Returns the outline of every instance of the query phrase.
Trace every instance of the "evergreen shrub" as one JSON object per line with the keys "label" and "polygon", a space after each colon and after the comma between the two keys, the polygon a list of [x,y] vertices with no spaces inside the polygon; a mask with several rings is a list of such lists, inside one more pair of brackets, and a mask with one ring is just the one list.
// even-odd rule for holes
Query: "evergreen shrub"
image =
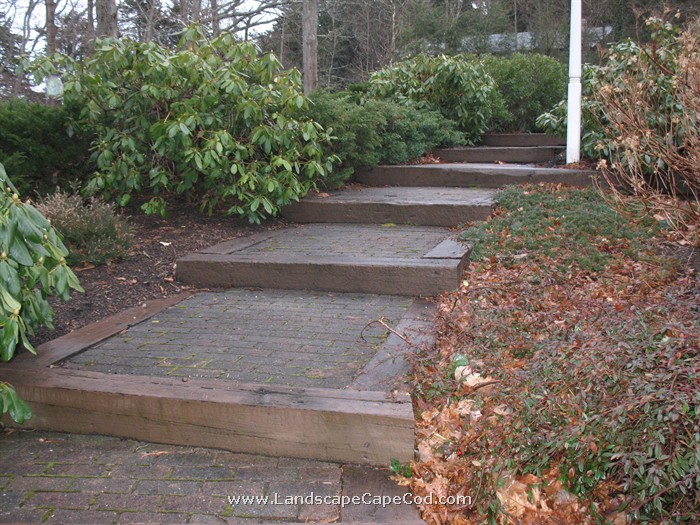
{"label": "evergreen shrub", "polygon": [[63,185],[70,181],[78,179],[83,180],[87,175],[87,160],[89,156],[89,140],[77,132],[71,124],[71,114],[66,109],[18,100],[0,101],[0,161],[13,176],[17,189],[23,194],[27,194],[31,191],[46,193],[58,184]]}
{"label": "evergreen shrub", "polygon": [[184,196],[208,212],[223,210],[229,214],[245,216],[254,222],[277,214],[282,206],[303,196],[332,169],[333,159],[323,153],[329,142],[328,136],[318,124],[304,117],[307,100],[302,93],[300,74],[295,70],[285,72],[273,53],[259,57],[253,44],[236,42],[233,35],[227,33],[209,40],[200,28],[192,27],[185,32],[177,50],[166,49],[153,42],[139,43],[127,39],[98,41],[94,55],[81,64],[62,54],[37,63],[35,70],[39,80],[51,74],[62,74],[64,81],[64,99],[67,104],[82,106],[81,123],[94,131],[93,157],[98,169],[87,184],[90,191],[100,193],[108,200],[125,206],[133,196],[149,199],[141,207],[147,213],[165,214],[167,203],[177,196]]}
{"label": "evergreen shrub", "polygon": [[411,107],[416,107],[440,111],[443,116],[456,122],[469,143],[477,142],[486,131],[491,118],[493,101],[496,87],[494,81],[480,62],[467,60],[462,57],[433,56],[419,55],[414,58],[395,64],[372,74],[367,92],[369,98],[386,99]]}
{"label": "evergreen shrub", "polygon": [[508,56],[486,55],[480,58],[486,70],[495,81],[497,94],[492,118],[489,124],[489,130],[495,132],[537,132],[536,118],[566,96],[567,74],[565,66],[554,58],[536,53],[525,54],[517,53]]}
{"label": "evergreen shrub", "polygon": [[356,169],[381,164],[398,164],[413,161],[435,148],[458,145],[464,142],[463,135],[457,129],[456,123],[445,118],[437,111],[408,106],[385,100],[366,99],[362,101],[352,92],[331,93],[320,91],[313,94],[310,109],[310,118],[319,123],[337,138],[333,143],[333,153],[340,159],[341,165],[323,182],[327,188],[339,187],[352,176]]}

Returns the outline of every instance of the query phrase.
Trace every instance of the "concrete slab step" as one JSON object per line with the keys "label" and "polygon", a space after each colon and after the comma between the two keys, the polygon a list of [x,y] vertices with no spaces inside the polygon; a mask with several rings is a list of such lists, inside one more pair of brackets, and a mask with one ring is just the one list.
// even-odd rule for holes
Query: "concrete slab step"
{"label": "concrete slab step", "polygon": [[597,175],[595,171],[579,169],[545,168],[524,165],[504,164],[457,164],[433,164],[406,166],[378,166],[360,171],[355,175],[358,182],[372,186],[437,186],[471,188],[477,187],[486,188],[499,188],[506,185],[533,182],[563,183],[579,186],[590,186]]}
{"label": "concrete slab step", "polygon": [[253,287],[420,296],[431,296],[457,287],[472,248],[467,244],[455,241],[446,229],[420,226],[345,224],[309,224],[267,232],[226,242],[180,259],[177,264],[176,276],[181,282],[200,287]]}
{"label": "concrete slab step", "polygon": [[135,308],[69,334],[40,347],[39,359],[25,353],[3,368],[3,379],[11,381],[33,410],[34,417],[24,426],[37,429],[102,434],[169,444],[216,448],[237,452],[384,466],[394,458],[409,462],[414,456],[414,414],[405,383],[410,346],[431,340],[435,304],[405,297],[273,290],[232,290],[197,294]]}
{"label": "concrete slab step", "polygon": [[335,223],[360,223],[379,224],[388,223],[451,227],[466,222],[486,219],[493,209],[495,191],[490,189],[449,188],[431,187],[393,187],[387,188],[368,187],[356,189],[347,189],[327,194],[310,196],[284,209],[283,213],[286,218],[294,222],[305,223],[330,222]]}
{"label": "concrete slab step", "polygon": [[483,146],[504,147],[516,147],[539,146],[566,146],[566,138],[540,133],[493,133],[491,134],[486,134],[482,142]]}
{"label": "concrete slab step", "polygon": [[482,146],[480,147],[470,147],[448,148],[434,150],[434,155],[446,162],[482,163],[486,162],[531,163],[546,162],[551,160],[559,154],[564,151],[564,147],[558,146],[538,146],[516,147],[511,146],[505,147]]}

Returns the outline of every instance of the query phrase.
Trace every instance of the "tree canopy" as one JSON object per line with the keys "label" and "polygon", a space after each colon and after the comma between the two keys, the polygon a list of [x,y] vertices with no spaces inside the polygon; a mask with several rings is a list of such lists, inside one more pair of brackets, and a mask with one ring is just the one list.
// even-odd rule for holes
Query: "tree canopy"
{"label": "tree canopy", "polygon": [[[534,51],[557,57],[566,56],[569,27],[569,0],[482,0],[466,2],[462,0],[315,0],[318,4],[317,42],[318,82],[320,86],[342,86],[366,80],[372,72],[394,62],[420,53],[435,54]],[[152,41],[174,49],[185,27],[198,23],[214,38],[223,33],[233,33],[238,40],[255,42],[262,52],[275,51],[285,67],[302,69],[303,41],[302,23],[304,2],[297,0],[0,0],[0,97],[30,93],[18,63],[20,56],[59,51],[79,60],[94,52],[92,42],[98,37],[121,37],[144,43]],[[651,14],[660,14],[665,9],[680,13],[681,19],[696,16],[700,8],[695,0],[582,0],[586,31],[584,43],[592,56],[596,46],[628,37],[644,39],[645,26],[641,21]]]}

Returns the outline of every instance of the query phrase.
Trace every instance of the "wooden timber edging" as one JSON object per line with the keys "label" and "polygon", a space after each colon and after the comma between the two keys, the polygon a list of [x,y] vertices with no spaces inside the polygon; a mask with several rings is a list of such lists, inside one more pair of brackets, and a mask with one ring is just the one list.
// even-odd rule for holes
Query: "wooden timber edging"
{"label": "wooden timber edging", "polygon": [[324,258],[268,254],[263,258],[257,255],[250,255],[198,253],[188,255],[178,261],[177,279],[187,284],[216,288],[244,287],[362,293],[430,297],[447,290],[454,289],[467,265],[471,246],[464,244],[459,258],[455,257],[435,259],[426,257],[419,259],[329,257]]}
{"label": "wooden timber edging", "polygon": [[50,366],[139,323],[174,305],[191,296],[191,292],[185,292],[168,298],[150,301],[145,303],[141,306],[131,308],[108,317],[87,326],[45,343],[38,347],[36,356],[26,352],[18,356],[12,363],[18,365],[29,365],[35,367]]}
{"label": "wooden timber edging", "polygon": [[540,168],[531,166],[486,164],[448,163],[444,164],[431,164],[411,166],[377,166],[356,171],[357,182],[371,186],[423,186],[462,187],[501,188],[508,185],[526,183],[560,183],[583,187],[592,186],[599,178],[599,173],[593,170],[556,168]]}
{"label": "wooden timber edging", "polygon": [[555,158],[558,154],[562,153],[564,148],[559,146],[513,147],[475,146],[477,147],[466,147],[442,148],[434,150],[433,153],[436,157],[446,162],[478,163],[491,162],[516,163],[530,163],[545,162]]}
{"label": "wooden timber edging", "polygon": [[566,146],[566,138],[557,136],[549,135],[542,133],[489,133],[483,136],[482,146],[501,147],[526,147],[549,146]]}
{"label": "wooden timber edging", "polygon": [[405,392],[400,399],[393,399],[389,392],[320,389],[209,381],[106,374],[54,368],[40,372],[16,366],[7,377],[32,409],[34,416],[25,426],[34,429],[110,435],[159,443],[217,448],[239,452],[353,463],[386,464],[393,459],[408,461],[413,457],[414,419],[410,398]]}
{"label": "wooden timber edging", "polygon": [[[391,195],[391,190],[384,192],[387,196],[383,198],[377,197],[376,188],[365,188],[345,198],[343,192],[337,192],[328,197],[311,196],[290,204],[282,210],[285,218],[297,223],[318,223],[322,222],[345,223],[383,224],[387,223],[450,228],[462,223],[485,220],[493,211],[495,203],[492,197],[493,191],[456,188],[436,188],[431,196],[424,188],[401,188],[403,194]],[[453,198],[443,203],[440,199],[446,194],[453,195],[457,192],[465,196],[460,203]],[[418,197],[407,196],[405,190],[422,190]],[[475,196],[467,195],[474,191]],[[369,193],[369,198],[363,197]]]}

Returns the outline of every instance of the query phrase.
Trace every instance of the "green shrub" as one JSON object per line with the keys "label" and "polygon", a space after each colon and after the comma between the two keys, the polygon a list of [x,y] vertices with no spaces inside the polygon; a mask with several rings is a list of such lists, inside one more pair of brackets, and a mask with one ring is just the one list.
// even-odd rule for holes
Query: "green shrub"
{"label": "green shrub", "polygon": [[407,162],[417,159],[435,147],[456,145],[464,142],[463,135],[457,131],[455,123],[444,118],[439,112],[400,105],[390,101],[369,99],[362,102],[351,92],[332,93],[320,91],[313,94],[310,109],[310,118],[319,123],[336,137],[333,146],[333,153],[341,160],[341,166],[324,181],[325,186],[332,188],[340,186],[359,168],[385,163],[394,164]]}
{"label": "green shrub", "polygon": [[481,63],[458,57],[420,55],[414,58],[394,65],[374,73],[370,78],[366,96],[376,98],[387,99],[406,105],[411,105],[440,111],[446,118],[456,121],[469,142],[477,142],[486,130],[491,115],[495,86],[494,81],[485,70]]}
{"label": "green shrub", "polygon": [[64,77],[64,98],[67,103],[83,105],[81,120],[95,131],[94,156],[98,170],[87,187],[124,206],[135,195],[145,195],[151,199],[141,207],[145,212],[164,214],[169,197],[183,194],[209,212],[224,206],[226,213],[247,216],[252,222],[277,213],[281,207],[306,194],[332,167],[332,159],[324,155],[323,148],[330,140],[318,124],[302,117],[307,101],[301,90],[300,74],[296,71],[283,71],[277,58],[271,53],[259,58],[251,43],[238,44],[228,32],[212,40],[206,39],[198,28],[189,28],[176,51],[170,51],[154,43],[137,43],[126,39],[99,42],[92,57],[82,65],[61,54],[37,64],[38,77],[56,73],[56,62]]}
{"label": "green shrub", "polygon": [[380,164],[381,154],[380,150],[382,138],[379,132],[385,119],[378,112],[370,112],[360,105],[354,97],[347,93],[330,94],[324,91],[318,91],[311,95],[311,102],[309,109],[310,118],[317,122],[329,131],[335,138],[333,145],[333,152],[339,157],[341,165],[325,180],[326,187],[335,188],[340,186],[351,177],[357,167]]}
{"label": "green shrub", "polygon": [[[599,149],[598,145],[605,140],[600,123],[600,112],[598,104],[594,101],[594,91],[599,88],[598,79],[602,67],[584,63],[582,73],[582,113],[581,156],[591,159],[599,159],[607,153],[603,149]],[[536,125],[540,130],[552,135],[561,136],[567,136],[567,113],[568,107],[566,97],[559,101],[550,110],[537,117]]]}
{"label": "green shrub", "polygon": [[566,96],[567,73],[563,64],[551,57],[535,53],[531,54],[516,53],[509,56],[486,55],[481,59],[486,70],[495,81],[498,95],[496,105],[489,127],[492,132],[532,132],[537,130],[536,118]]}
{"label": "green shrub", "polygon": [[132,242],[132,234],[127,224],[117,213],[113,204],[106,203],[97,197],[91,197],[86,203],[80,195],[58,191],[46,197],[38,204],[37,208],[63,236],[64,241],[70,252],[67,262],[72,265],[88,263],[101,264],[109,260],[120,259],[127,255]]}
{"label": "green shrub", "polygon": [[49,190],[57,184],[63,184],[72,179],[83,179],[87,176],[86,162],[89,156],[89,141],[75,132],[71,125],[69,112],[62,108],[53,107],[16,100],[10,100],[0,103],[0,161],[13,176],[17,188],[23,195],[31,191],[38,191],[42,193]]}
{"label": "green shrub", "polygon": [[386,120],[386,124],[380,132],[382,137],[380,163],[393,164],[399,164],[413,161],[435,148],[453,146],[466,143],[465,135],[457,130],[457,125],[452,121],[445,118],[439,111],[403,106],[387,101],[376,101],[366,103],[365,111],[370,112],[375,111],[383,115]]}
{"label": "green shrub", "polygon": [[[82,291],[78,280],[66,262],[68,252],[56,231],[32,204],[22,202],[15,187],[7,176],[4,167],[0,165],[0,361],[9,361],[20,346],[35,354],[35,350],[29,340],[37,328],[44,326],[52,329],[53,311],[47,300],[49,296],[56,295],[64,300],[68,300],[71,289]],[[19,421],[29,417],[28,410],[18,401],[13,389],[5,383],[0,383],[0,404],[3,412],[9,411],[12,417]]]}
{"label": "green shrub", "polygon": [[[679,84],[683,79],[683,68],[679,60],[683,47],[680,38],[680,29],[657,19],[650,19],[647,23],[652,29],[650,43],[641,45],[629,39],[615,44],[604,55],[605,61],[602,66],[584,64],[582,78],[582,135],[581,144],[582,154],[587,157],[612,159],[622,152],[619,147],[619,137],[629,131],[628,122],[614,130],[610,129],[611,124],[615,125],[616,116],[622,108],[604,104],[604,99],[613,94],[621,95],[618,102],[625,101],[626,106],[632,107],[641,101],[644,106],[639,116],[641,120],[638,124],[648,126],[651,133],[666,135],[668,131],[680,136],[688,130],[668,127],[685,113],[685,108],[679,104],[675,97]],[[564,98],[550,110],[537,118],[538,127],[550,133],[565,136],[567,121],[567,104]],[[652,169],[659,159],[650,151],[647,159],[641,159],[642,163]],[[679,141],[678,137],[671,136],[672,140]],[[622,162],[627,163],[623,156]]]}

